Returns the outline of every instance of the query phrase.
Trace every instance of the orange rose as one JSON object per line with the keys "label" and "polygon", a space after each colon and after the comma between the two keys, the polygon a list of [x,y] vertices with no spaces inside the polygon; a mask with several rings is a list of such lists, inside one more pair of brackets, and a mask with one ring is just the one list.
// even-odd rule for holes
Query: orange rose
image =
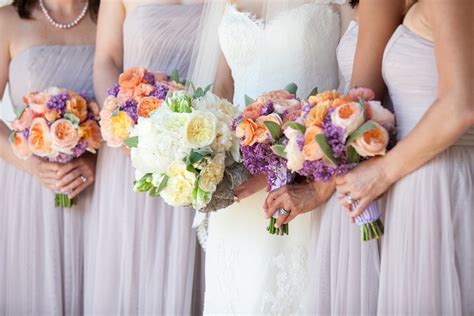
{"label": "orange rose", "polygon": [[39,114],[43,114],[47,109],[47,104],[50,98],[49,94],[43,93],[33,92],[35,93],[31,93],[23,98],[23,102],[31,108],[35,113]]}
{"label": "orange rose", "polygon": [[144,117],[148,118],[152,112],[156,110],[161,107],[163,101],[153,97],[145,97],[140,100],[137,107],[137,112],[139,117]]}
{"label": "orange rose", "polygon": [[93,114],[95,118],[98,118],[100,114],[100,109],[97,103],[95,102],[89,102],[88,105],[88,110]]}
{"label": "orange rose", "polygon": [[283,123],[279,115],[274,113],[268,115],[259,117],[256,121],[257,127],[257,142],[262,143],[266,142],[267,140],[271,138],[271,135],[269,131],[264,124],[264,122],[271,122],[275,123],[281,127]]}
{"label": "orange rose", "polygon": [[16,157],[22,160],[25,160],[29,158],[32,154],[28,144],[28,141],[23,134],[24,133],[13,133],[10,139],[11,146]]}
{"label": "orange rose", "polygon": [[70,93],[69,98],[69,99],[66,104],[66,112],[69,112],[75,115],[80,121],[81,122],[85,121],[87,118],[87,108],[88,106],[86,100],[82,97],[81,96],[74,93]]}
{"label": "orange rose", "polygon": [[78,143],[80,138],[76,127],[72,123],[72,122],[66,119],[60,119],[56,121],[51,125],[51,136],[54,147],[60,152],[68,154]]}
{"label": "orange rose", "polygon": [[308,102],[313,106],[319,103],[329,101],[333,101],[338,98],[339,98],[340,94],[335,90],[331,90],[329,91],[321,92],[315,96],[311,96],[308,98]]}
{"label": "orange rose", "polygon": [[96,121],[90,120],[85,121],[87,122],[82,123],[79,127],[79,128],[78,132],[81,139],[87,142],[87,150],[90,152],[95,153],[97,149],[101,148],[100,147],[101,137],[101,132],[99,126]]}
{"label": "orange rose", "polygon": [[305,120],[305,124],[307,128],[314,126],[323,127],[324,120],[333,102],[332,100],[327,100],[319,103],[312,108],[308,114],[307,118]]}
{"label": "orange rose", "polygon": [[45,119],[43,118],[35,118],[32,123],[30,127],[28,142],[31,151],[34,154],[41,157],[47,157],[53,154],[54,150],[49,128]]}
{"label": "orange rose", "polygon": [[51,109],[53,110],[49,109],[44,113],[44,117],[50,122],[52,122],[56,120],[60,117],[60,112],[57,110]]}
{"label": "orange rose", "polygon": [[332,104],[332,107],[338,107],[345,104],[349,103],[353,101],[349,96],[344,95],[334,100]]}
{"label": "orange rose", "polygon": [[134,67],[127,70],[119,76],[119,85],[124,88],[129,89],[133,89],[141,83],[143,82],[143,79],[146,72],[146,69],[141,67]]}
{"label": "orange rose", "polygon": [[12,124],[12,128],[16,131],[22,131],[29,127],[36,115],[35,114],[30,108],[25,108],[23,112],[20,116],[20,117],[15,120]]}
{"label": "orange rose", "polygon": [[237,125],[236,132],[236,137],[242,138],[241,143],[242,146],[250,146],[256,143],[259,137],[262,137],[262,134],[266,134],[266,129],[258,126],[255,122],[250,119],[244,119]]}
{"label": "orange rose", "polygon": [[365,132],[362,136],[356,139],[352,144],[357,153],[363,157],[372,157],[380,155],[385,155],[387,146],[389,141],[389,135],[386,129],[376,122],[374,121],[370,121],[376,126],[370,130]]}
{"label": "orange rose", "polygon": [[138,100],[139,99],[148,96],[155,88],[154,86],[149,84],[141,83],[134,89],[133,93],[133,97]]}
{"label": "orange rose", "polygon": [[325,156],[324,155],[318,143],[316,142],[315,137],[316,136],[322,133],[324,131],[319,127],[315,126],[311,126],[306,130],[304,142],[303,153],[305,160],[313,161],[321,159]]}
{"label": "orange rose", "polygon": [[255,120],[260,116],[262,108],[263,108],[264,104],[264,103],[258,101],[256,102],[255,102],[246,107],[242,115],[244,117],[242,118],[248,119]]}
{"label": "orange rose", "polygon": [[364,111],[362,106],[357,102],[352,102],[338,107],[332,112],[331,117],[332,123],[337,126],[341,127],[344,131],[346,137],[356,131],[365,121]]}
{"label": "orange rose", "polygon": [[276,91],[271,91],[263,95],[257,99],[257,103],[258,102],[265,104],[270,101],[272,101],[275,112],[282,114],[287,111],[291,111],[295,107],[301,106],[300,101],[296,99],[294,95],[285,90],[274,90]]}

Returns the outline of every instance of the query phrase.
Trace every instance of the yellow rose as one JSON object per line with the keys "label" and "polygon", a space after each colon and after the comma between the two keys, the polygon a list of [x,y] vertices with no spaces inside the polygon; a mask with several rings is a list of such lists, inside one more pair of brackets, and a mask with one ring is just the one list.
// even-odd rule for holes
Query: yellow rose
{"label": "yellow rose", "polygon": [[193,148],[200,148],[208,146],[212,144],[216,136],[216,129],[217,121],[215,117],[212,113],[208,113],[194,112],[189,118],[185,127],[185,132],[186,140],[189,146]]}
{"label": "yellow rose", "polygon": [[111,127],[112,133],[113,135],[121,140],[126,140],[129,136],[130,131],[134,124],[133,120],[130,118],[126,112],[121,111],[117,114],[112,116],[111,121]]}
{"label": "yellow rose", "polygon": [[207,192],[211,192],[211,193],[215,191],[217,186],[222,180],[224,176],[225,164],[225,154],[221,153],[216,155],[202,171],[200,177],[199,182],[199,186],[202,190]]}

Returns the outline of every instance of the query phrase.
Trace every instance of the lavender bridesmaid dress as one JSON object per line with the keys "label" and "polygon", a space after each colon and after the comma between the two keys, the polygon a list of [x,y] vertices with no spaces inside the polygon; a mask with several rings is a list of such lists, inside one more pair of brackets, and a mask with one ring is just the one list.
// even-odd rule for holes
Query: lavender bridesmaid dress
{"label": "lavender bridesmaid dress", "polygon": [[[310,254],[310,271],[308,297],[308,314],[315,315],[375,315],[377,311],[377,305],[379,270],[379,257],[378,240],[362,242],[358,225],[351,223],[344,209],[337,202],[337,193],[335,193],[323,208],[312,213],[312,238]],[[337,51],[338,64],[344,81],[344,91],[348,90],[351,79],[358,34],[358,25],[355,21],[351,21],[346,32],[341,39]]]}
{"label": "lavender bridesmaid dress", "polygon": [[[474,128],[472,128],[454,144],[431,161],[397,182],[388,193],[385,220],[385,235],[382,246],[379,304],[378,311],[380,315],[474,315]],[[395,32],[385,51],[383,66],[384,76],[397,117],[399,139],[406,137],[418,123],[437,97],[438,77],[433,43],[420,37],[402,25]],[[437,127],[433,132],[433,137],[442,132],[442,127]]]}
{"label": "lavender bridesmaid dress", "polygon": [[[42,186],[36,178],[0,160],[0,176],[3,184],[0,197],[0,315],[82,315],[83,285],[83,222],[84,212],[89,210],[92,191],[92,187],[79,195],[79,204],[71,209],[62,209],[54,207],[54,192]],[[40,91],[52,86],[57,86],[92,95],[92,67],[94,46],[90,45],[65,46],[59,45],[41,45],[27,48],[12,59],[9,68],[9,79],[10,93],[14,106],[18,108],[22,106],[22,97],[32,91]]]}
{"label": "lavender bridesmaid dress", "polygon": [[[104,147],[99,154],[96,190],[93,203],[98,211],[87,219],[88,227],[88,240],[86,244],[85,311],[88,314],[101,314],[186,315],[191,313],[192,307],[195,266],[199,259],[200,249],[196,241],[196,234],[192,227],[194,212],[191,208],[174,208],[165,204],[161,198],[152,198],[143,193],[133,192],[134,171],[130,161],[119,149]],[[159,71],[170,72],[177,69],[183,78],[187,75],[202,6],[198,5],[167,5],[148,4],[138,6],[127,16],[123,26],[124,38],[124,69],[136,66],[146,67],[151,71]]]}

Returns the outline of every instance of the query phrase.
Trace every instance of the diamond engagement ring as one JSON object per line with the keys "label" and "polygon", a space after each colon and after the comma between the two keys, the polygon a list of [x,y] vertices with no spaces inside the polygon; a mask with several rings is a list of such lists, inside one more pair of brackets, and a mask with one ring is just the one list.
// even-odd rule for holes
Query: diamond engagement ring
{"label": "diamond engagement ring", "polygon": [[82,175],[79,177],[84,184],[87,180],[88,179],[84,176]]}
{"label": "diamond engagement ring", "polygon": [[289,216],[290,212],[291,211],[287,211],[285,208],[281,208],[280,210],[281,214],[285,216]]}

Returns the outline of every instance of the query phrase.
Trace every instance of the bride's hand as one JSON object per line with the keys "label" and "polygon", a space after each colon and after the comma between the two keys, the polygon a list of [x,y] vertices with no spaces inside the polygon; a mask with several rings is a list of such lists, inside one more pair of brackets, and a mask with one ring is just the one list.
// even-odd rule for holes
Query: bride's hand
{"label": "bride's hand", "polygon": [[234,194],[237,199],[240,200],[244,199],[252,195],[265,188],[267,184],[267,182],[266,175],[262,174],[254,176],[253,176],[248,180],[244,183],[234,189]]}
{"label": "bride's hand", "polygon": [[334,192],[334,183],[319,183],[307,183],[288,185],[285,186],[269,193],[264,204],[264,212],[267,218],[270,218],[278,209],[283,208],[289,212],[289,216],[282,215],[277,219],[275,227],[279,227],[283,224],[287,224],[299,215],[309,212],[317,208],[327,201],[331,197]]}
{"label": "bride's hand", "polygon": [[45,187],[50,189],[54,191],[58,191],[57,183],[60,179],[58,172],[61,167],[61,165],[57,163],[48,162],[48,161],[41,159],[37,157],[30,157],[28,160],[28,165],[27,169],[30,174],[37,178],[40,183]]}
{"label": "bride's hand", "polygon": [[94,182],[95,178],[96,163],[97,155],[87,154],[83,156],[61,166],[61,167],[58,171],[59,180],[56,185],[60,192],[67,193],[70,198],[75,198],[79,193],[83,191]]}
{"label": "bride's hand", "polygon": [[354,219],[366,210],[370,203],[372,202],[382,195],[393,183],[386,174],[384,167],[384,159],[383,158],[374,158],[367,161],[363,162],[354,169],[343,176],[336,177],[337,191],[345,197],[339,198],[339,203],[346,208],[350,208],[347,197],[350,196],[352,200],[358,202],[358,207],[349,212],[349,216]]}

